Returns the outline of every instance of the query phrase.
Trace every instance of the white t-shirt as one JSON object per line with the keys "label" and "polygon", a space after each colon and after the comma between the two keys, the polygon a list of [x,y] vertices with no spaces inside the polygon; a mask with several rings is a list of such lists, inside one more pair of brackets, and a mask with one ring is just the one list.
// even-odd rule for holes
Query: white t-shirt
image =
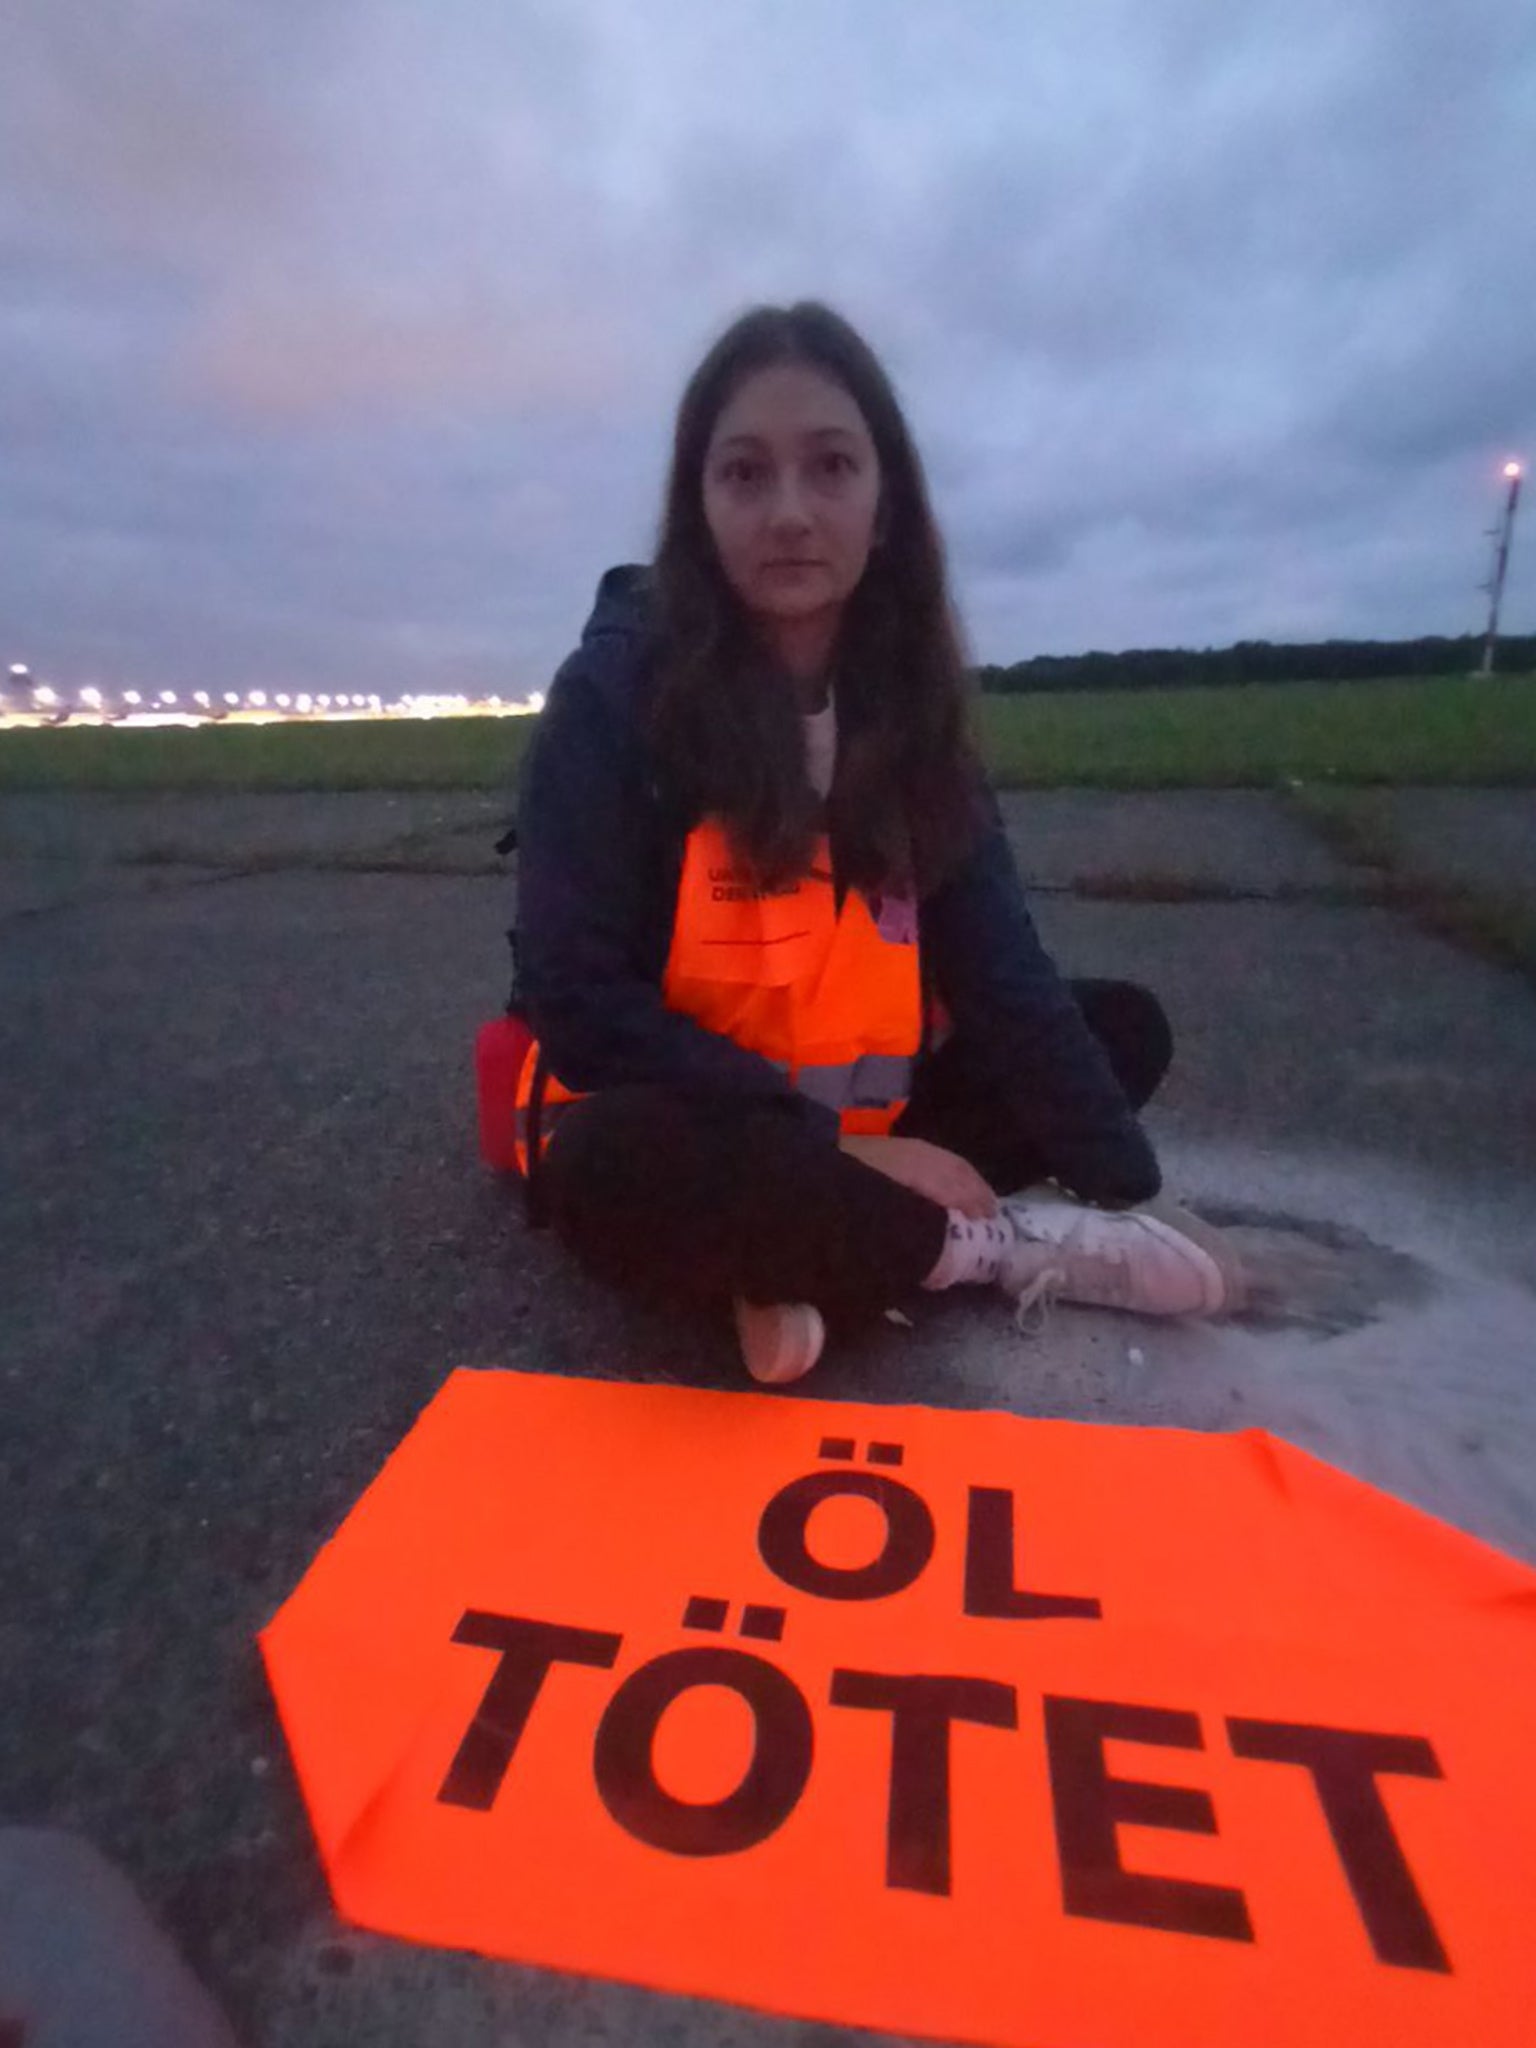
{"label": "white t-shirt", "polygon": [[829,691],[827,706],[813,714],[801,714],[805,735],[808,780],[818,795],[826,799],[832,785],[837,743],[835,700]]}

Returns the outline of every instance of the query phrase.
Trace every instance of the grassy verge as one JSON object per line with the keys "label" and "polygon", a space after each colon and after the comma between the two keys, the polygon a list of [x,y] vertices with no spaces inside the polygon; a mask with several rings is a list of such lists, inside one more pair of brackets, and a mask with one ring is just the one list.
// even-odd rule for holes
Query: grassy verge
{"label": "grassy verge", "polygon": [[996,779],[1006,787],[1176,788],[1269,787],[1292,780],[1353,784],[1491,784],[1536,782],[1536,680],[1458,677],[1372,682],[985,698],[980,707],[985,748]]}
{"label": "grassy verge", "polygon": [[1394,824],[1389,793],[1379,789],[1301,787],[1289,792],[1292,805],[1339,858],[1368,876],[1375,899],[1407,913],[1421,927],[1499,965],[1513,968],[1536,989],[1536,899],[1516,891],[1440,880],[1410,868]]}
{"label": "grassy verge", "polygon": [[508,789],[534,725],[530,718],[439,719],[147,728],[73,727],[10,730],[0,734],[0,795],[7,791],[197,792]]}
{"label": "grassy verge", "polygon": [[[983,697],[977,722],[988,763],[1000,787],[1177,788],[1274,787],[1290,780],[1348,785],[1536,783],[1536,678],[1498,677]],[[71,727],[0,732],[0,791],[61,789],[111,791],[508,789],[532,729],[528,719],[437,719],[433,720],[129,730]]]}

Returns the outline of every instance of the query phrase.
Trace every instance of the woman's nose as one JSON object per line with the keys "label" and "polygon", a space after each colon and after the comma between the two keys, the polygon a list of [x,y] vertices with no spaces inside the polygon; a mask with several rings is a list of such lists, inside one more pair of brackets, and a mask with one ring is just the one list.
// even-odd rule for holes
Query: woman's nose
{"label": "woman's nose", "polygon": [[801,488],[797,482],[791,480],[775,486],[771,498],[769,512],[770,524],[776,527],[799,529],[809,524],[804,508]]}

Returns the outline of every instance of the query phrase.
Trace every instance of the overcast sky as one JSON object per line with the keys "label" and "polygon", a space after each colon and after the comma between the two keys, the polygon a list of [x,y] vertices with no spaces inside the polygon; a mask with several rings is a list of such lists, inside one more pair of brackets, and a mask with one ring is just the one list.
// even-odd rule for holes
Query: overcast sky
{"label": "overcast sky", "polygon": [[[1478,631],[1507,457],[1536,458],[1536,5],[1517,0],[493,0],[24,0],[5,12],[0,141],[0,655],[69,682],[533,690],[574,645],[605,566],[650,557],[676,403],[703,350],[749,304],[822,297],[861,329],[892,373],[923,456],[972,657],[1271,639]],[[1536,632],[1536,507],[1527,499],[1515,537],[1503,624]]]}

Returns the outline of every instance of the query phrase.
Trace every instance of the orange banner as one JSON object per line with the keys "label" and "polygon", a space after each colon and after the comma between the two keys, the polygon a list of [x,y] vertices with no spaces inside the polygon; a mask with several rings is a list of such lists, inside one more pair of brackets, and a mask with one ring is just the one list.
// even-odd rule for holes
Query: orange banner
{"label": "orange banner", "polygon": [[339,1911],[358,1925],[412,1939],[851,2025],[1021,2048],[1315,2048],[1320,2041],[1490,2048],[1529,2041],[1536,1911],[1536,1572],[1259,1431],[1223,1436],[518,1374],[456,1372],[261,1637],[263,1653]]}

